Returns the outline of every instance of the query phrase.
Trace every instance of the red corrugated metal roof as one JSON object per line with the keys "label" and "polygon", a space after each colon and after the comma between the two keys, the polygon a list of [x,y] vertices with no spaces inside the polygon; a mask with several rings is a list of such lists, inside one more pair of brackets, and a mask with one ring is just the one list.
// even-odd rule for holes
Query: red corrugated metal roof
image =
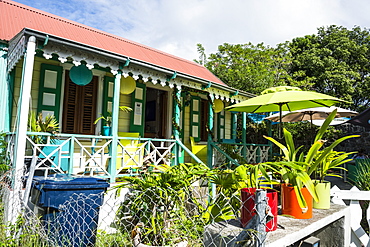
{"label": "red corrugated metal roof", "polygon": [[115,53],[155,65],[171,70],[193,76],[222,85],[226,85],[223,82],[203,66],[191,61],[183,59],[138,43],[86,26],[34,8],[8,0],[0,0],[0,40],[4,40],[8,41],[12,38],[24,28],[28,28],[32,29],[84,44],[109,51]]}

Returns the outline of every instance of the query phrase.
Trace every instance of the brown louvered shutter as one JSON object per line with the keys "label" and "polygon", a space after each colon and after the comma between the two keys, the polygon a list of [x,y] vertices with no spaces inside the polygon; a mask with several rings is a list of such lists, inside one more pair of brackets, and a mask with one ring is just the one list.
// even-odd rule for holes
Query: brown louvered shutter
{"label": "brown louvered shutter", "polygon": [[68,71],[66,71],[66,81],[64,97],[63,124],[63,133],[88,134],[94,134],[95,127],[93,123],[96,118],[97,88],[98,88],[98,77],[94,76],[91,82],[84,86],[79,86],[72,82],[69,77]]}

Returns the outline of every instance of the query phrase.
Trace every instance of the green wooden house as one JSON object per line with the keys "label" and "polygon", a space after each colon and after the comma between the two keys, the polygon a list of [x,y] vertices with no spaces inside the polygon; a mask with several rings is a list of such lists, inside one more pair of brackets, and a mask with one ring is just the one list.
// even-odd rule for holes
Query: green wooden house
{"label": "green wooden house", "polygon": [[[255,95],[229,87],[201,65],[134,42],[60,17],[8,0],[1,0],[0,5],[0,111],[3,116],[0,120],[0,131],[6,133],[13,167],[19,169],[35,167],[37,172],[47,175],[54,172],[108,177],[113,183],[117,177],[135,174],[147,164],[167,164],[174,165],[180,162],[202,162],[211,167],[226,162],[238,164],[219,148],[220,143],[225,142],[234,143],[240,153],[251,163],[266,160],[270,146],[247,144],[245,140],[245,128],[240,143],[235,143],[237,120],[245,124],[246,115],[224,111],[224,107],[247,99]],[[60,127],[58,133],[32,132],[27,123],[31,112],[37,115],[41,114],[44,120],[49,116],[54,116]],[[101,116],[108,117],[110,121],[94,121]],[[133,109],[127,112],[120,110],[121,106]]]}

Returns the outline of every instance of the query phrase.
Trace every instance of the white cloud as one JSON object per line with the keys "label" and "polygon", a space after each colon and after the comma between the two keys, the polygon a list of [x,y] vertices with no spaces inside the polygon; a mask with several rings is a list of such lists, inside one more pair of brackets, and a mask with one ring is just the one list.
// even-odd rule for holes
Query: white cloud
{"label": "white cloud", "polygon": [[370,7],[366,0],[354,0],[350,1],[338,0],[233,0],[226,1],[222,0],[124,0],[80,0],[58,1],[40,0],[36,1],[26,0],[17,0],[31,6],[80,22],[175,55],[191,60],[198,57],[196,50],[196,43],[204,44],[207,53],[216,51],[218,45],[225,43],[264,43],[272,46],[297,37],[317,33],[317,28],[334,24],[344,26],[350,29],[357,25],[363,28],[370,23]]}

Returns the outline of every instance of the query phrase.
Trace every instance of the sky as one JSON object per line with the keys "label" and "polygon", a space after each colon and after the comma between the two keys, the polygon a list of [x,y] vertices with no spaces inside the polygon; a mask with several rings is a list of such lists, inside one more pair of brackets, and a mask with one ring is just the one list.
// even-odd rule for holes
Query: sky
{"label": "sky", "polygon": [[370,28],[370,2],[366,0],[227,0],[91,0],[14,0],[17,2],[63,17],[160,50],[189,60],[198,59],[197,44],[200,43],[204,46],[206,54],[217,52],[218,46],[227,43],[232,44],[263,43],[274,48],[277,44],[307,35],[316,34],[319,27],[326,27],[330,25],[343,26],[350,29],[356,26],[363,28]]}

